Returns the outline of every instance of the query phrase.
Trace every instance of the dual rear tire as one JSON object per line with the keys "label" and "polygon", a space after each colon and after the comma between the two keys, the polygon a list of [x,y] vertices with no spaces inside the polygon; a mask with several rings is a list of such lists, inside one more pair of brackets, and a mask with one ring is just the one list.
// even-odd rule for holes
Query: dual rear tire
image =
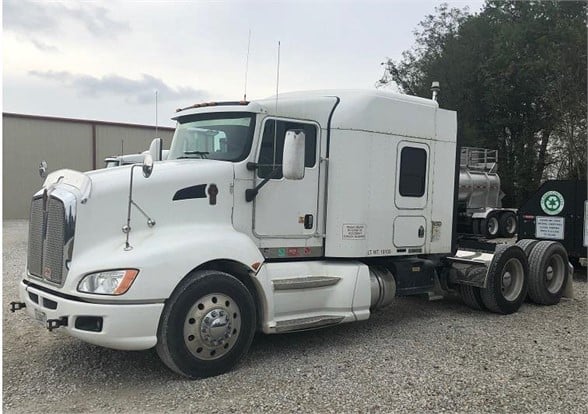
{"label": "dual rear tire", "polygon": [[527,257],[522,249],[517,246],[512,246],[500,245],[496,247],[493,259],[488,270],[487,285],[485,289],[481,289],[481,298],[487,309],[495,313],[508,314],[516,312],[522,304],[527,294],[527,277],[529,270]]}
{"label": "dual rear tire", "polygon": [[567,253],[564,247],[560,243],[549,241],[539,241],[532,249],[529,255],[529,263],[530,271],[528,295],[531,300],[536,303],[542,305],[554,305],[559,303],[567,283],[570,276]]}
{"label": "dual rear tire", "polygon": [[527,296],[535,303],[543,305],[553,305],[559,302],[563,294],[569,275],[568,260],[566,250],[560,243],[549,241],[521,240],[515,245],[498,245],[488,271],[486,281],[486,288],[463,285],[459,286],[460,294],[465,304],[474,309],[481,310],[487,309],[492,312],[503,314],[511,314],[518,310]]}
{"label": "dual rear tire", "polygon": [[500,211],[492,211],[483,219],[474,219],[472,225],[474,234],[478,234],[485,238],[490,239],[496,238],[498,237],[511,238],[515,235],[518,229],[517,217],[514,212],[510,211],[498,212]]}

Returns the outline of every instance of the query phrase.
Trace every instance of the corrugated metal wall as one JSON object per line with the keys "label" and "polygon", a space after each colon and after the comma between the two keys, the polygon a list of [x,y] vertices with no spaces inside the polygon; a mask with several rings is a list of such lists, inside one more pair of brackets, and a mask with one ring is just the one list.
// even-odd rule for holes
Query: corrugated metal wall
{"label": "corrugated metal wall", "polygon": [[[48,172],[66,168],[84,171],[104,167],[104,157],[121,154],[121,149],[126,154],[139,153],[147,149],[155,134],[155,128],[151,126],[131,125],[97,121],[42,117],[3,113],[3,219],[28,219],[31,197],[40,188],[43,181],[38,174],[39,163],[44,159],[48,164]],[[168,150],[174,129],[159,127],[158,136],[164,139],[164,148]]]}

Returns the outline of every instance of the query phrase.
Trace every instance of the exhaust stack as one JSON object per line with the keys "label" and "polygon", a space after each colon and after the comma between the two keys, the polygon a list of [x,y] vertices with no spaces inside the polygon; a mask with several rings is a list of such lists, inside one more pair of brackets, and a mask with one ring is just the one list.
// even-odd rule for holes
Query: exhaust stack
{"label": "exhaust stack", "polygon": [[432,84],[431,88],[432,94],[432,100],[437,101],[437,97],[440,90],[440,83],[437,81],[433,81]]}

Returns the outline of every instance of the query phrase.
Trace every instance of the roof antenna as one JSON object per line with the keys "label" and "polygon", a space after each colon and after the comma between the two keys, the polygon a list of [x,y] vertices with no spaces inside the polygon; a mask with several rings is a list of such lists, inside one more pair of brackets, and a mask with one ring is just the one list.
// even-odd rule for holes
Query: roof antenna
{"label": "roof antenna", "polygon": [[158,90],[155,90],[155,137],[158,137]]}
{"label": "roof antenna", "polygon": [[[277,111],[278,109],[278,101],[279,83],[279,79],[280,57],[280,41],[278,41],[277,62],[277,73],[276,86],[275,109],[275,116],[279,115]],[[274,151],[273,156],[273,168],[276,169],[276,156],[277,144],[276,146],[277,138],[277,120],[274,120],[274,138],[273,147]]]}
{"label": "roof antenna", "polygon": [[278,41],[277,61],[277,70],[276,89],[276,98],[275,109],[277,113],[278,101],[279,81],[280,61],[280,41]]}
{"label": "roof antenna", "polygon": [[247,86],[248,74],[248,66],[250,50],[251,34],[251,29],[249,29],[248,44],[246,59],[245,81],[243,101],[246,101]]}
{"label": "roof antenna", "polygon": [[433,81],[432,84],[431,88],[432,94],[432,100],[437,101],[437,97],[440,90],[440,83],[437,81]]}

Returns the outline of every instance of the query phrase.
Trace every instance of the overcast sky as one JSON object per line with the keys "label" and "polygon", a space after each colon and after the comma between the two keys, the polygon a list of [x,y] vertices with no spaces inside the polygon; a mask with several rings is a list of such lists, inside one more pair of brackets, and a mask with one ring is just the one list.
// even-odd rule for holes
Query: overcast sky
{"label": "overcast sky", "polygon": [[[341,88],[372,88],[383,72],[380,64],[387,57],[399,59],[402,51],[410,48],[414,41],[413,32],[419,22],[441,2],[432,0],[344,1],[325,0],[300,1],[156,1],[146,2],[113,0],[89,2],[60,2],[4,0],[2,48],[3,72],[3,111],[30,114],[113,121],[154,125],[155,121],[155,91],[158,91],[159,125],[174,126],[170,118],[177,107],[209,100],[237,100],[243,98],[249,29],[251,34],[247,91],[248,99],[263,98],[274,94],[276,85],[277,41],[281,42],[280,73],[280,91]],[[469,7],[471,13],[479,11],[484,1],[449,1],[450,6]]]}

